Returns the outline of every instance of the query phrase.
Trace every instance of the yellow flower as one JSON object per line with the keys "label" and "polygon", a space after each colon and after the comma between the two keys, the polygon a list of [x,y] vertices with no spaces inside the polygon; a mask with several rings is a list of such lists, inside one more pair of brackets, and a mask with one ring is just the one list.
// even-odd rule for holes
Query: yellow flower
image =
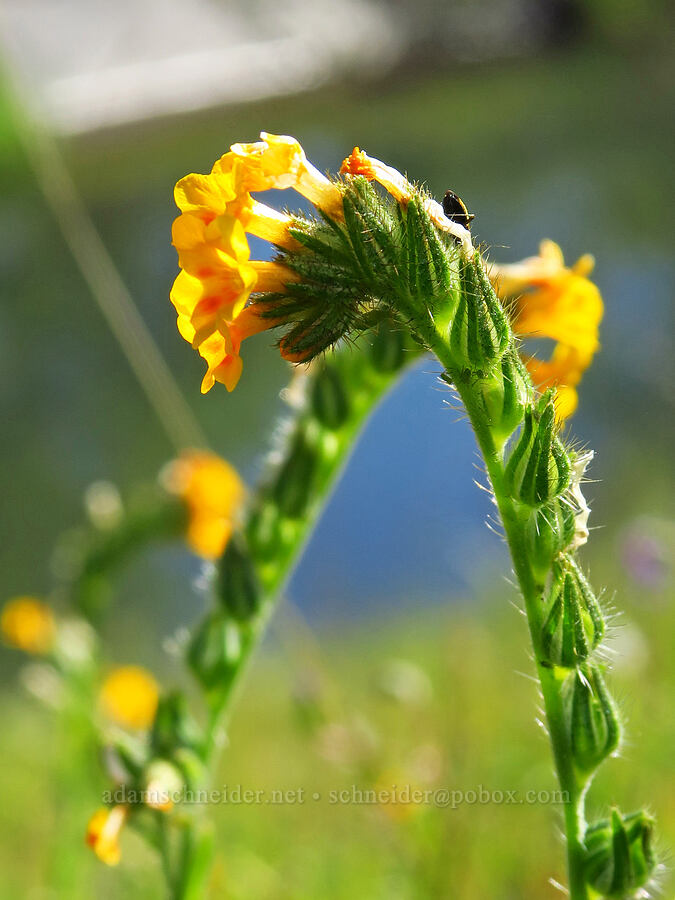
{"label": "yellow flower", "polygon": [[253,199],[249,192],[274,187],[293,187],[316,200],[334,205],[336,196],[342,199],[339,189],[318,172],[307,160],[299,144],[291,138],[263,135],[266,140],[250,145],[238,144],[217,162],[209,175],[190,174],[178,182],[174,194],[181,214],[173,224],[172,237],[179,256],[180,272],[171,290],[171,300],[177,311],[179,332],[205,359],[208,367],[201,388],[204,394],[219,380],[231,391],[236,385],[242,372],[240,349],[242,339],[274,326],[276,321],[261,316],[247,305],[252,294],[283,291],[286,284],[298,280],[297,274],[277,263],[251,260],[246,233],[251,233],[284,247],[299,246],[289,233],[292,217],[276,211]]}
{"label": "yellow flower", "polygon": [[[244,502],[245,488],[235,469],[219,456],[205,451],[187,451],[171,465],[167,480],[168,489],[182,498],[188,507],[188,519],[187,542],[194,552],[207,559],[215,559],[221,555],[229,539]],[[199,352],[211,342],[207,341],[201,347]],[[215,377],[220,374],[216,368]],[[241,316],[249,312],[248,308]]]}
{"label": "yellow flower", "polygon": [[141,730],[147,729],[153,724],[158,702],[159,691],[157,683],[152,675],[140,666],[130,665],[116,668],[106,677],[100,692],[100,702],[105,715],[114,722],[124,727]]}
{"label": "yellow flower", "polygon": [[317,207],[332,217],[339,219],[343,217],[341,190],[309,162],[298,140],[286,135],[274,135],[262,131],[260,141],[253,143],[238,143],[231,146],[230,153],[224,155],[214,166],[213,171],[220,174],[236,170],[235,166],[240,165],[242,183],[248,192],[293,188]]}
{"label": "yellow flower", "polygon": [[553,241],[542,241],[539,255],[514,264],[491,266],[490,276],[500,297],[512,301],[510,309],[514,331],[523,338],[550,338],[556,343],[548,361],[525,355],[524,360],[535,384],[541,390],[557,386],[556,405],[558,417],[564,420],[575,411],[578,401],[576,386],[599,348],[598,332],[603,313],[603,303],[599,290],[587,277],[593,267],[593,258],[586,254],[571,268],[565,267],[561,249]]}
{"label": "yellow flower", "polygon": [[340,170],[340,174],[354,176],[359,175],[364,177],[369,181],[375,181],[383,186],[402,206],[406,205],[415,195],[425,211],[438,228],[451,234],[460,242],[466,252],[470,252],[472,248],[470,232],[458,223],[452,221],[446,216],[441,205],[436,201],[415,191],[414,187],[399,171],[377,159],[369,156],[358,147],[354,147],[353,151],[343,162]]}
{"label": "yellow flower", "polygon": [[29,653],[38,654],[43,654],[49,651],[53,644],[55,633],[55,624],[52,612],[46,604],[36,598],[29,596],[19,596],[9,601],[4,607],[0,621],[0,625],[3,637],[7,644]]}
{"label": "yellow flower", "polygon": [[115,865],[119,862],[121,855],[119,844],[119,835],[128,815],[128,807],[123,805],[117,805],[110,808],[105,807],[96,811],[89,820],[86,833],[86,842],[94,851],[100,860],[108,865]]}

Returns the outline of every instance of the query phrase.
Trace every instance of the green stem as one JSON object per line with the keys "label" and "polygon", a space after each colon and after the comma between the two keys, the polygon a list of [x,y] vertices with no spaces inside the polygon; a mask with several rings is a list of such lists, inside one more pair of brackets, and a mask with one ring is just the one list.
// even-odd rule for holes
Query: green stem
{"label": "green stem", "polygon": [[584,798],[585,788],[576,775],[564,719],[562,696],[563,680],[558,677],[555,670],[540,664],[539,637],[542,621],[541,594],[544,586],[537,584],[530,565],[525,544],[524,518],[504,487],[503,453],[495,446],[492,434],[472,388],[472,379],[456,371],[450,351],[445,342],[436,332],[429,329],[425,336],[451,379],[464,405],[475,432],[498,507],[515,572],[523,597],[544,705],[556,771],[563,798],[564,821],[567,845],[567,858],[570,900],[588,900],[589,896],[583,869]]}
{"label": "green stem", "polygon": [[[338,385],[348,402],[340,416],[330,412],[322,415],[313,394],[320,371],[313,376],[307,386],[307,402],[299,413],[287,443],[288,449],[257,489],[243,530],[263,594],[262,601],[253,616],[242,622],[232,620],[231,625],[237,628],[241,644],[238,656],[211,697],[205,737],[206,745],[204,756],[206,767],[212,774],[218,742],[217,737],[227,725],[244,678],[278,600],[282,596],[316,523],[343,471],[366,420],[408,364],[419,357],[419,346],[409,343],[402,331],[389,335],[401,353],[385,364],[373,354],[376,335],[372,332],[364,334],[357,345],[345,345],[327,356],[328,364],[338,380]],[[308,447],[312,459],[306,471],[299,471],[292,461],[305,460]],[[184,857],[179,863],[178,885],[184,883]]]}
{"label": "green stem", "polygon": [[[227,723],[240,687],[255,650],[259,645],[279,598],[283,595],[313,530],[345,468],[367,418],[397,380],[402,370],[419,357],[419,347],[407,344],[398,364],[385,371],[373,365],[368,345],[373,333],[366,333],[357,345],[343,346],[327,356],[329,363],[336,366],[344,391],[349,399],[349,411],[344,420],[334,427],[320,421],[310,403],[300,414],[289,442],[289,451],[256,492],[256,499],[244,531],[248,539],[264,595],[260,608],[253,618],[242,625],[243,645],[237,664],[220,696],[217,707],[212,708],[207,733],[209,756],[213,750],[216,734]],[[305,504],[290,513],[279,512],[272,528],[278,546],[271,560],[266,560],[256,538],[256,514],[263,507],[273,507],[278,511],[278,502],[275,498],[279,484],[288,478],[286,465],[294,449],[310,435],[319,459]],[[306,391],[311,394],[311,382]]]}

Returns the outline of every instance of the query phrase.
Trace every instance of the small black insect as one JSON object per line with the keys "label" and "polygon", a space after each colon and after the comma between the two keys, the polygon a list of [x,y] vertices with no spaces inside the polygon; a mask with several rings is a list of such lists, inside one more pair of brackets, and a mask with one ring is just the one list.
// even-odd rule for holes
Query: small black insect
{"label": "small black insect", "polygon": [[469,213],[467,207],[458,195],[451,190],[447,190],[443,198],[442,205],[445,216],[452,221],[459,224],[470,231],[471,221],[476,217]]}

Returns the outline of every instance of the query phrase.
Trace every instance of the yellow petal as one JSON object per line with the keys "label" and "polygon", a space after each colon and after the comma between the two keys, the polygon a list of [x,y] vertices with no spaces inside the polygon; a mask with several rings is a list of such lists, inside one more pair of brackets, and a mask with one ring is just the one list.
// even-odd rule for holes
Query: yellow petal
{"label": "yellow petal", "polygon": [[176,204],[182,212],[196,212],[214,215],[224,213],[227,203],[235,199],[237,195],[233,178],[231,173],[205,175],[193,173],[182,178],[175,186],[174,195]]}

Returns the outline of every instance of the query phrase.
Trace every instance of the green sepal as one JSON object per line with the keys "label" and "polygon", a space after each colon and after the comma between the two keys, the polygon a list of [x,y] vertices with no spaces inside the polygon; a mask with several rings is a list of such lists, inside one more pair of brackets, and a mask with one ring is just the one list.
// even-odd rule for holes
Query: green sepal
{"label": "green sepal", "polygon": [[375,370],[382,373],[391,373],[399,371],[405,362],[406,346],[405,336],[401,326],[389,319],[386,319],[370,332],[369,337],[370,342],[369,351],[370,360]]}
{"label": "green sepal", "polygon": [[512,497],[529,506],[536,507],[546,504],[563,493],[569,485],[571,469],[569,457],[557,435],[553,392],[547,392],[537,405],[529,407],[525,412],[522,430],[508,460],[505,471],[505,485]]}
{"label": "green sepal", "polygon": [[511,331],[508,318],[484,270],[480,255],[477,250],[472,258],[464,258],[460,265],[460,292],[459,303],[450,327],[449,343],[454,362],[458,369],[486,376],[505,352],[511,339]]}
{"label": "green sepal", "polygon": [[150,746],[154,756],[163,757],[170,757],[178,747],[188,747],[201,755],[204,747],[204,737],[200,727],[190,713],[185,695],[178,691],[173,691],[160,698],[150,737]]}
{"label": "green sepal", "polygon": [[571,558],[564,557],[554,564],[551,583],[545,602],[544,620],[540,640],[541,659],[549,664],[566,668],[574,668],[587,659],[599,643],[604,633],[604,623],[599,605],[585,577]]}
{"label": "green sepal", "polygon": [[635,897],[638,891],[648,884],[656,868],[656,858],[653,848],[654,819],[643,811],[623,816],[618,810],[614,809],[610,819],[593,824],[587,828],[584,839],[586,850],[585,872],[587,883],[604,897],[619,900]]}
{"label": "green sepal", "polygon": [[277,503],[259,497],[259,502],[251,511],[246,529],[246,534],[251,552],[257,562],[266,562],[275,560],[280,553],[282,540],[281,533],[282,518]]}
{"label": "green sepal", "polygon": [[245,637],[240,626],[220,610],[215,610],[205,617],[194,633],[187,650],[187,662],[192,672],[207,692],[211,692],[216,695],[226,691],[235,676],[242,657]]}
{"label": "green sepal", "polygon": [[277,477],[274,489],[274,499],[281,514],[290,518],[300,518],[305,512],[313,494],[313,486],[319,463],[316,449],[311,443],[306,429],[300,429],[294,436],[288,456],[282,468]]}
{"label": "green sepal", "polygon": [[476,388],[480,394],[488,423],[497,447],[501,448],[522,421],[526,406],[531,400],[531,388],[526,371],[516,349],[510,349],[503,356],[500,367],[494,369],[488,378],[481,379]]}
{"label": "green sepal", "polygon": [[335,430],[339,428],[347,419],[349,415],[349,399],[339,373],[335,367],[326,361],[315,376],[311,390],[311,400],[312,408],[318,420],[328,428]]}
{"label": "green sepal", "polygon": [[556,498],[547,504],[534,509],[530,512],[526,526],[526,537],[529,561],[536,580],[541,583],[545,582],[555,558],[571,544],[575,533],[575,511],[571,504],[566,502],[564,498]]}
{"label": "green sepal", "polygon": [[228,542],[225,551],[218,561],[216,585],[216,595],[225,612],[238,622],[248,621],[256,614],[262,601],[261,591],[254,564],[246,544],[244,536],[240,533],[234,533]]}
{"label": "green sepal", "polygon": [[584,664],[572,674],[565,686],[566,713],[569,732],[570,746],[576,769],[581,776],[585,777],[592,773],[601,763],[617,749],[619,743],[620,729],[619,720],[614,702],[610,696],[598,665]]}

